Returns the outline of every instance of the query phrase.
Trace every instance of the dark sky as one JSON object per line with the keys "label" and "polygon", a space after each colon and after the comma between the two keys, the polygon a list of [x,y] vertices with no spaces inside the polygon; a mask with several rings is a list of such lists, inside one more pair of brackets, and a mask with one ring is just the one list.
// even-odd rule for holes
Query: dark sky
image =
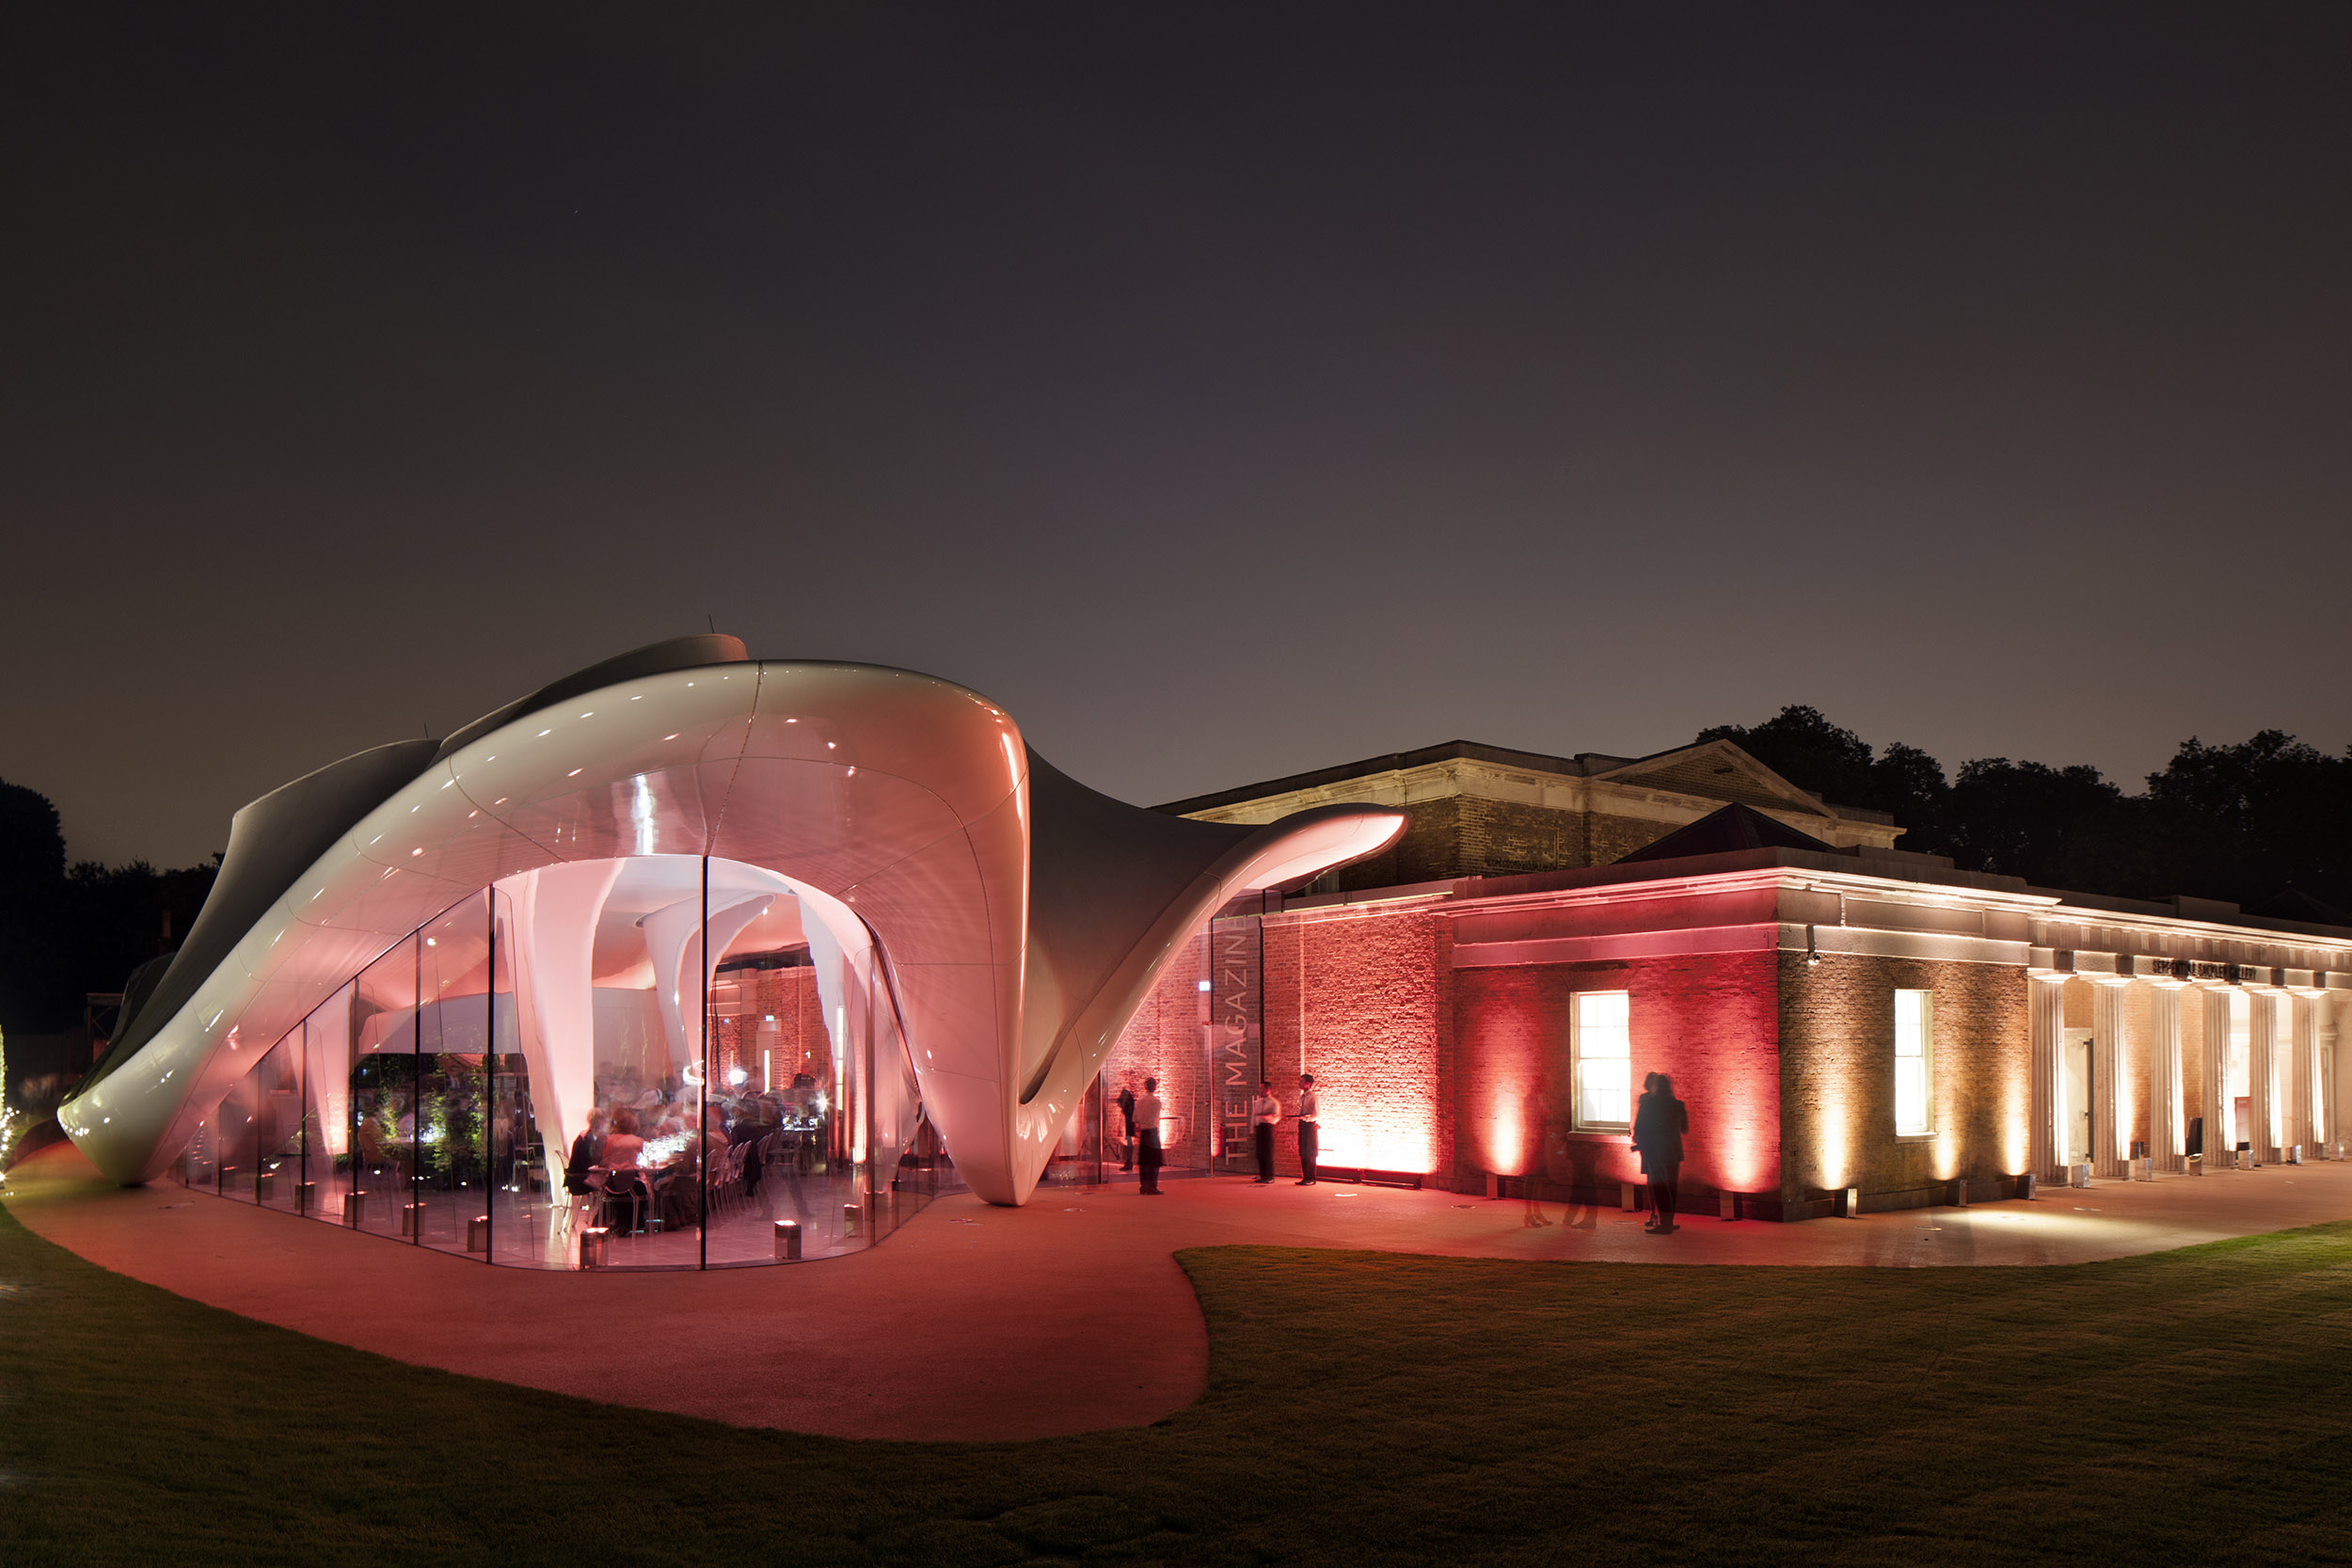
{"label": "dark sky", "polygon": [[2097,765],[2132,786],[2188,735],[2223,742],[2278,725],[2333,751],[2352,737],[2344,647],[2352,534],[2352,8],[1611,7],[965,6],[927,11],[857,4],[723,28],[707,10],[17,6],[0,26],[0,776],[53,796],[77,856],[186,863],[211,852],[243,800],[361,746],[455,725],[576,666],[714,620],[761,654],[885,661],[953,677],[1007,703],[1040,750],[1095,786],[1144,803],[1457,736],[1535,750],[1643,752],[1807,701],[1876,741]]}

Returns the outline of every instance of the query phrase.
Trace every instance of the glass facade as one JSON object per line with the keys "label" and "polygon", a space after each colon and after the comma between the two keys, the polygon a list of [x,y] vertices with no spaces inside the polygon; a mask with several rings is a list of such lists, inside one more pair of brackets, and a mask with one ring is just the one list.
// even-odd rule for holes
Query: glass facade
{"label": "glass facade", "polygon": [[199,1124],[178,1167],[187,1186],[489,1263],[550,1269],[724,1267],[822,1257],[875,1243],[956,1180],[951,1160],[925,1120],[883,963],[865,927],[842,905],[757,867],[696,857],[643,856],[528,872],[460,900],[376,958],[253,1063]]}

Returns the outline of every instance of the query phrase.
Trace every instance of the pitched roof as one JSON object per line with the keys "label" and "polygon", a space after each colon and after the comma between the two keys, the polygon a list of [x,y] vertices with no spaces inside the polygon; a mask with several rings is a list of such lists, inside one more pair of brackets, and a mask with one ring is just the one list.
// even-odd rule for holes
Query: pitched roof
{"label": "pitched roof", "polygon": [[1727,739],[1718,739],[1680,747],[1624,763],[1596,775],[1610,782],[1647,787],[1835,819],[1841,815],[1875,816],[1830,807],[1818,796],[1801,788]]}
{"label": "pitched roof", "polygon": [[1830,804],[1794,784],[1726,739],[1681,746],[1637,759],[1594,752],[1565,757],[1456,740],[1438,745],[1279,778],[1158,805],[1152,809],[1172,815],[1187,815],[1458,759],[1479,761],[1528,771],[1572,778],[1581,777],[1723,800],[1733,800],[1824,818],[1893,823],[1887,813]]}
{"label": "pitched roof", "polygon": [[1785,848],[1836,853],[1834,847],[1793,829],[1744,804],[1735,802],[1618,859],[1613,864],[1645,863],[1760,848]]}

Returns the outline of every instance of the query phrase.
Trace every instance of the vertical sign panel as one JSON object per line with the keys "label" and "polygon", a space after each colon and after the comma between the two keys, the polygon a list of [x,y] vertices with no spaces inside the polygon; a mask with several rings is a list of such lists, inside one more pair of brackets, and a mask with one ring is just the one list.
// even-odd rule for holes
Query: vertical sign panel
{"label": "vertical sign panel", "polygon": [[1248,1109],[1261,1075],[1263,1019],[1263,927],[1257,916],[1213,921],[1210,933],[1211,982],[1208,1036],[1212,1093],[1217,1117],[1219,1155],[1228,1165],[1252,1158]]}

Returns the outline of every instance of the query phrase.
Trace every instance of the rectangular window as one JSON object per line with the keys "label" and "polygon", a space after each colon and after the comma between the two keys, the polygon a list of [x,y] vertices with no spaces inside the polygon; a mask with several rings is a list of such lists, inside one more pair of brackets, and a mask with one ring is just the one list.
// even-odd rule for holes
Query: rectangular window
{"label": "rectangular window", "polygon": [[1894,1042],[1896,1132],[1899,1135],[1924,1135],[1932,1132],[1932,993],[1927,990],[1899,990],[1895,991],[1895,1038]]}
{"label": "rectangular window", "polygon": [[1577,1125],[1581,1128],[1624,1128],[1630,1125],[1629,997],[1626,991],[1579,992],[1574,997],[1571,1037]]}

